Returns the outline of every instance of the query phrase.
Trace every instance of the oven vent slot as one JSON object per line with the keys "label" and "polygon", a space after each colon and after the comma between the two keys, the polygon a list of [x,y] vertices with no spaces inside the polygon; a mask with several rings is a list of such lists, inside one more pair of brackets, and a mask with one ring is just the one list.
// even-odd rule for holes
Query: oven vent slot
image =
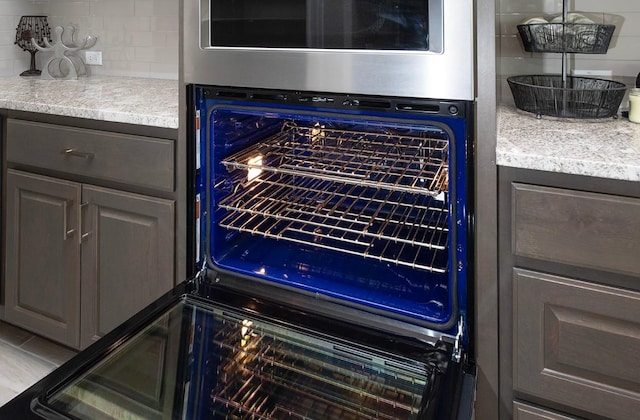
{"label": "oven vent slot", "polygon": [[398,103],[395,108],[399,111],[403,111],[416,112],[423,113],[436,114],[440,113],[440,106],[437,104],[413,103]]}
{"label": "oven vent slot", "polygon": [[391,103],[387,101],[378,101],[369,99],[363,100],[364,99],[351,98],[346,101],[349,106],[354,107],[365,109],[373,109],[388,110],[392,108]]}
{"label": "oven vent slot", "polygon": [[222,162],[229,171],[239,170],[246,171],[245,181],[237,186],[234,192],[217,203],[228,212],[218,223],[228,229],[294,242],[437,273],[447,273],[449,226],[448,201],[439,199],[448,192],[448,139],[432,138],[384,133],[341,130],[317,126],[313,127],[285,126],[282,131],[249,148],[230,156]]}
{"label": "oven vent slot", "polygon": [[252,93],[251,96],[252,99],[257,100],[273,102],[287,102],[288,98],[286,94],[276,93]]}
{"label": "oven vent slot", "polygon": [[247,95],[245,92],[235,91],[216,91],[215,94],[216,97],[225,98],[242,99],[247,97]]}

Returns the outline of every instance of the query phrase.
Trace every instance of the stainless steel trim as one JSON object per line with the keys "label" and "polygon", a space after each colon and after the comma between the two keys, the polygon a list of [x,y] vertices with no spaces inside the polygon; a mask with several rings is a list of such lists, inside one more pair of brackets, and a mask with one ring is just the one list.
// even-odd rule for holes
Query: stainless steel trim
{"label": "stainless steel trim", "polygon": [[[440,32],[442,36],[434,36],[430,43],[436,52],[404,51],[275,49],[257,48],[231,48],[211,47],[208,41],[209,15],[209,0],[184,1],[184,82],[213,85],[330,92],[464,100],[472,100],[474,96],[473,0],[429,0],[432,9],[431,24],[434,33]],[[438,10],[442,10],[441,19],[436,20]]]}

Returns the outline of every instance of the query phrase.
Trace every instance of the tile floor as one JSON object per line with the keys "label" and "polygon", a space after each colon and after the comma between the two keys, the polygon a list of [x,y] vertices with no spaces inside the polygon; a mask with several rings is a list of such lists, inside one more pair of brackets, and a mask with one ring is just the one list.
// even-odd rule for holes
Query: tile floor
{"label": "tile floor", "polygon": [[76,352],[6,323],[0,321],[0,407],[4,404],[73,356]]}

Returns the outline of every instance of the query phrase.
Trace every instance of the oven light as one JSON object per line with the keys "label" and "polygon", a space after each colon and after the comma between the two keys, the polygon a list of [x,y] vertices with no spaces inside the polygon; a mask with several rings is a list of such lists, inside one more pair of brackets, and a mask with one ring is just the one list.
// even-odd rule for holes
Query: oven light
{"label": "oven light", "polygon": [[320,123],[316,123],[311,130],[311,141],[323,141],[326,135],[325,131],[325,125],[320,125]]}
{"label": "oven light", "polygon": [[253,322],[246,319],[242,321],[241,335],[243,338],[247,338],[250,328],[253,324]]}
{"label": "oven light", "polygon": [[249,159],[247,163],[249,167],[247,177],[247,181],[251,181],[259,176],[262,172],[263,159],[262,155],[258,155]]}

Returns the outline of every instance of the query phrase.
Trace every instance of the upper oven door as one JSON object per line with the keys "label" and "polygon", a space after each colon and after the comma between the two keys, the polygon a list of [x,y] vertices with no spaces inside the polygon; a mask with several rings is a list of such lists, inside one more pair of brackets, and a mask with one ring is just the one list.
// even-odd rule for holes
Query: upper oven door
{"label": "upper oven door", "polygon": [[184,82],[211,85],[397,96],[445,99],[472,100],[474,96],[473,83],[473,0],[184,0]]}

